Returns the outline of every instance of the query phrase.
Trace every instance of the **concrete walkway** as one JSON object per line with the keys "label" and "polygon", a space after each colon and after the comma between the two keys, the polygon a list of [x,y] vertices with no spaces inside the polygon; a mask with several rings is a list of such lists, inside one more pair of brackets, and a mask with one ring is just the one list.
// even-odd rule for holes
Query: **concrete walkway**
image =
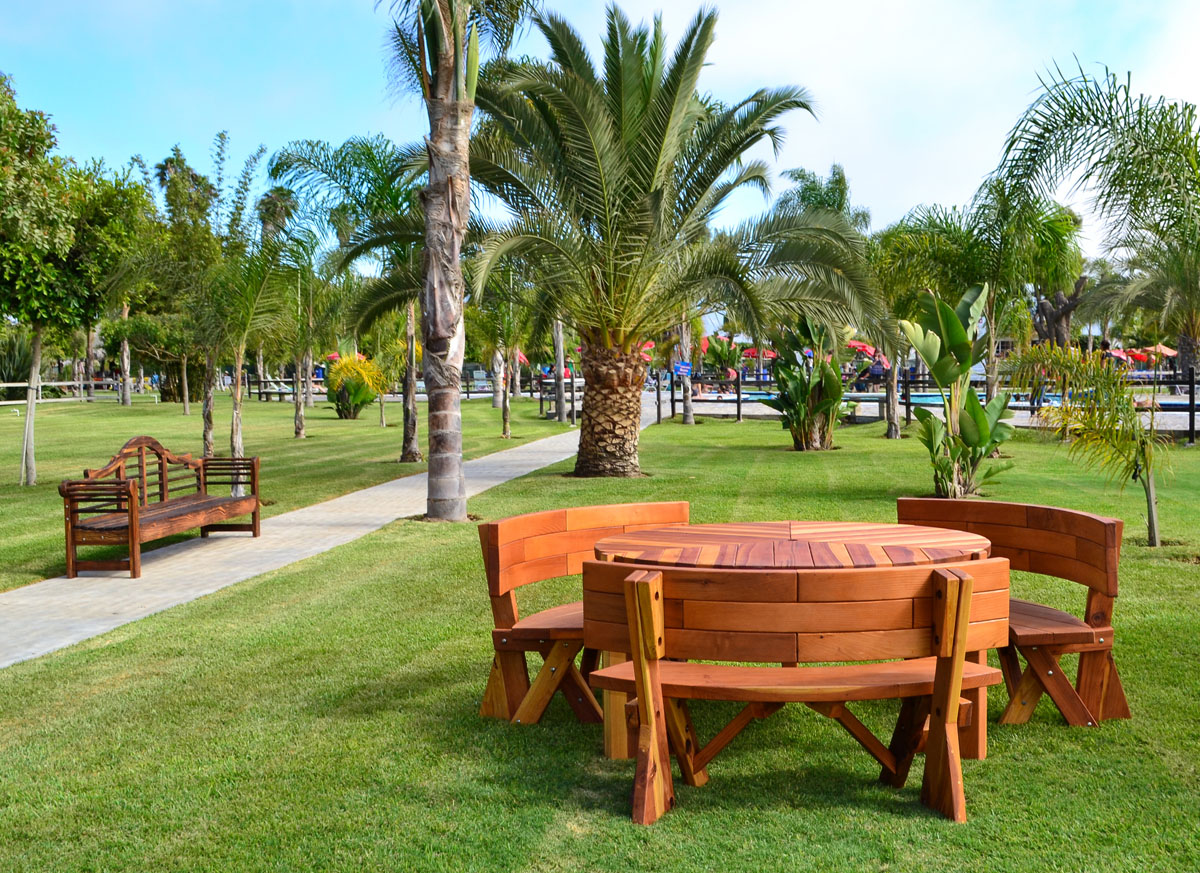
{"label": "concrete walkway", "polygon": [[[264,520],[259,539],[242,534],[213,534],[206,541],[195,538],[142,554],[142,578],[129,580],[127,572],[89,573],[73,579],[56,577],[0,594],[0,668],[63,648],[149,615],[353,541],[397,519],[425,513],[427,477],[424,473],[401,478]],[[468,497],[576,454],[579,431],[572,430],[464,463]],[[642,427],[654,421],[654,405],[643,404]]]}

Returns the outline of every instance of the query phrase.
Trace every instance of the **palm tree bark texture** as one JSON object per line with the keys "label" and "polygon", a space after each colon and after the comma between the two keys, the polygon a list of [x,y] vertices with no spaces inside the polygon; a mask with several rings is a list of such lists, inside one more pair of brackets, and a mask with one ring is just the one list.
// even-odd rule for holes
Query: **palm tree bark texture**
{"label": "palm tree bark texture", "polygon": [[[466,490],[462,462],[461,400],[461,373],[465,348],[463,313],[464,286],[460,254],[468,217],[469,199],[468,146],[473,105],[439,93],[430,95],[426,102],[430,123],[430,134],[426,144],[429,161],[428,186],[420,193],[425,212],[426,243],[423,254],[422,330],[424,343],[424,369],[428,396],[429,450],[427,516],[435,520],[466,521]],[[449,92],[454,80],[450,69],[437,76]],[[444,63],[451,64],[450,52],[443,54]]]}
{"label": "palm tree bark texture", "polygon": [[628,352],[584,340],[581,349],[581,361],[587,392],[581,418],[579,446],[575,471],[576,476],[640,476],[638,456],[642,388],[645,380],[645,367],[638,348]]}

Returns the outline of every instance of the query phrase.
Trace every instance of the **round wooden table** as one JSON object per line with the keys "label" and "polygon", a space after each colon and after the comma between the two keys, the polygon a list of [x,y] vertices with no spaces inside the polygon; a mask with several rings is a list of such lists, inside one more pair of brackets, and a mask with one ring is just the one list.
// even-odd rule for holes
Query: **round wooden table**
{"label": "round wooden table", "polygon": [[594,544],[597,559],[664,565],[757,569],[803,568],[826,569],[933,564],[945,561],[988,558],[991,542],[983,536],[963,531],[901,524],[804,521],[781,521],[722,524],[705,524],[635,531],[605,538]]}

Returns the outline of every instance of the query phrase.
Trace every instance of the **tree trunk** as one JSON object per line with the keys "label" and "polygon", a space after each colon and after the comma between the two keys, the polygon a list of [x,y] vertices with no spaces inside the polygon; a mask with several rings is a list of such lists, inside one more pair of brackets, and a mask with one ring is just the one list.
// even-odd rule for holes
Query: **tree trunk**
{"label": "tree trunk", "polygon": [[190,416],[190,393],[188,373],[188,357],[186,353],[181,356],[181,372],[183,411],[184,416]]}
{"label": "tree trunk", "polygon": [[385,407],[386,399],[386,388],[385,391],[379,394],[379,423],[381,428],[387,428]]}
{"label": "tree trunk", "polygon": [[[502,392],[501,402],[502,418],[502,439],[511,439],[511,407],[510,394],[507,383],[502,381],[504,390]],[[511,379],[511,369],[506,367],[505,370],[505,379]]]}
{"label": "tree trunk", "polygon": [[306,439],[306,433],[303,359],[303,355],[295,355],[294,360],[295,369],[293,382],[294,418],[294,439]]}
{"label": "tree trunk", "polygon": [[214,411],[217,376],[216,358],[214,351],[207,351],[205,358],[205,369],[204,392],[202,408],[203,446],[203,457],[212,457],[215,453],[214,426]]}
{"label": "tree trunk", "polygon": [[996,393],[999,381],[997,347],[998,340],[997,317],[994,300],[989,297],[985,315],[987,326],[988,345],[986,351],[985,378],[985,402],[990,402]]}
{"label": "tree trunk", "polygon": [[403,437],[402,454],[400,459],[401,463],[420,463],[423,459],[418,440],[417,387],[415,322],[415,305],[410,302],[406,330],[406,364],[404,380],[403,397],[404,414],[403,419]]}
{"label": "tree trunk", "polygon": [[504,365],[504,357],[498,348],[493,351],[491,369],[493,374],[492,391],[492,408],[501,408],[502,404],[502,396],[504,389],[504,381],[503,377]]}
{"label": "tree trunk", "polygon": [[312,346],[308,346],[305,351],[303,359],[304,377],[304,403],[306,408],[314,408],[315,404],[314,393],[315,389],[314,380],[314,363]]}
{"label": "tree trunk", "polygon": [[[233,390],[233,403],[231,419],[230,440],[230,447],[231,457],[238,458],[244,457],[244,448],[242,428],[242,387],[244,356],[244,349],[238,349],[235,354],[234,361]],[[245,490],[240,480],[235,477],[234,484],[231,490],[231,496],[236,497],[244,496]]]}
{"label": "tree trunk", "polygon": [[261,389],[263,381],[266,377],[263,349],[261,345],[257,347],[256,354],[256,374]]}
{"label": "tree trunk", "polygon": [[[120,363],[122,378],[119,395],[121,405],[130,407],[131,403],[129,376],[130,366],[130,349],[127,337],[122,337],[120,352]],[[126,300],[121,307],[121,320],[128,321],[130,306]]]}
{"label": "tree trunk", "polygon": [[644,380],[644,366],[638,349],[628,353],[591,344],[585,338],[581,355],[586,401],[583,406],[575,476],[639,476],[638,447],[641,412],[641,393]]}
{"label": "tree trunk", "polygon": [[425,379],[429,401],[429,454],[427,515],[434,520],[466,521],[466,490],[462,459],[461,376],[465,344],[463,317],[464,285],[461,266],[461,249],[466,230],[469,207],[468,147],[473,104],[457,100],[452,52],[444,52],[439,66],[437,91],[425,99],[431,128],[426,144],[429,161],[427,187],[420,193],[425,212],[425,242],[423,257],[422,331],[423,335]]}
{"label": "tree trunk", "polygon": [[566,423],[567,419],[566,400],[566,392],[564,380],[565,356],[563,325],[560,320],[556,320],[553,324],[552,336],[554,349],[555,369],[554,377],[556,417],[559,423]]}
{"label": "tree trunk", "polygon": [[42,327],[35,324],[33,328],[31,363],[26,394],[26,415],[24,426],[22,449],[22,464],[20,484],[24,486],[36,486],[35,433],[34,424],[37,399],[40,387],[40,374],[42,351]]}
{"label": "tree trunk", "polygon": [[520,365],[518,357],[519,349],[515,346],[509,350],[509,361],[508,365],[509,381],[509,393],[511,397],[518,397],[520,393],[521,378],[520,373]]}
{"label": "tree trunk", "polygon": [[[680,379],[682,398],[682,425],[695,425],[694,412],[692,400],[692,381],[690,375],[681,375]],[[690,362],[692,353],[691,325],[686,320],[680,324],[678,355],[680,362]]]}
{"label": "tree trunk", "polygon": [[885,439],[900,439],[899,376],[900,364],[898,360],[892,359],[892,366],[887,372],[885,380],[885,410],[886,426]]}
{"label": "tree trunk", "polygon": [[139,364],[138,369],[138,373],[137,394],[145,394],[145,388],[144,365]]}
{"label": "tree trunk", "polygon": [[[94,351],[93,330],[89,326],[85,336],[85,367],[86,391],[88,402],[92,402],[94,395],[95,360]],[[124,376],[128,369],[127,367],[122,372]]]}
{"label": "tree trunk", "polygon": [[1143,472],[1141,478],[1147,504],[1148,546],[1155,547],[1160,545],[1160,538],[1154,473],[1151,468]]}

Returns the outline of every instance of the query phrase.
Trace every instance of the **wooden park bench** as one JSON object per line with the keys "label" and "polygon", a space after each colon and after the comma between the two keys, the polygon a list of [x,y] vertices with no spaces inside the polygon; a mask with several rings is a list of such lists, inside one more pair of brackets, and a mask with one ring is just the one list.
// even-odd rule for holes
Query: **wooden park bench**
{"label": "wooden park bench", "polygon": [[[602,505],[541,511],[478,525],[495,627],[491,635],[495,653],[480,715],[503,718],[517,724],[537,723],[556,691],[562,691],[580,721],[600,722],[601,711],[584,677],[596,664],[596,651],[585,652],[578,669],[575,661],[583,646],[583,619],[581,601],[563,604],[520,618],[514,590],[534,582],[581,573],[582,562],[594,558],[593,544],[604,537],[640,529],[688,524],[690,504],[683,502]],[[539,652],[544,662],[531,686],[525,653]]]}
{"label": "wooden park bench", "polygon": [[[149,435],[131,438],[104,467],[84,470],[84,479],[63,481],[58,488],[65,502],[67,577],[75,577],[79,570],[129,570],[132,579],[141,577],[140,544],[199,527],[203,538],[213,531],[244,531],[260,536],[260,505],[258,495],[259,458],[192,458],[190,454],[174,455]],[[129,558],[116,560],[80,560],[76,549],[83,545],[126,545]],[[214,488],[232,493],[249,488],[244,497],[210,493]],[[227,519],[252,514],[251,523],[226,523]]]}
{"label": "wooden park bench", "polygon": [[[584,642],[590,648],[631,651],[633,659],[591,672],[590,683],[596,688],[637,695],[627,710],[637,733],[633,821],[648,825],[675,804],[669,754],[676,754],[684,782],[695,787],[706,783],[708,762],[754,719],[767,717],[789,702],[801,703],[841,724],[882,766],[881,781],[902,788],[915,754],[925,749],[921,802],[957,822],[966,820],[959,751],[959,726],[987,715],[973,710],[961,692],[1002,682],[1000,670],[964,660],[966,652],[1004,644],[1007,638],[1008,562],[1001,558],[932,565],[831,570],[747,570],[650,566],[613,562],[589,562],[584,565]],[[699,744],[686,703],[692,700],[738,701],[746,707],[706,745]],[[893,740],[887,746],[847,709],[853,701],[901,699]],[[747,666],[774,662],[804,666]]]}
{"label": "wooden park bench", "polygon": [[[1130,711],[1113,656],[1112,614],[1118,592],[1118,569],[1123,523],[1119,520],[1062,508],[991,501],[902,498],[897,501],[898,522],[966,530],[988,537],[992,544],[991,555],[1009,558],[1012,569],[1052,576],[1088,587],[1083,618],[1042,604],[1014,598],[1010,604],[1009,645],[999,651],[1010,700],[999,721],[1003,724],[1027,723],[1043,693],[1048,694],[1071,726],[1095,726],[1104,719],[1130,718]],[[1079,654],[1076,683],[1073,687],[1059,665],[1062,654]],[[1028,664],[1022,672],[1018,652]]]}

